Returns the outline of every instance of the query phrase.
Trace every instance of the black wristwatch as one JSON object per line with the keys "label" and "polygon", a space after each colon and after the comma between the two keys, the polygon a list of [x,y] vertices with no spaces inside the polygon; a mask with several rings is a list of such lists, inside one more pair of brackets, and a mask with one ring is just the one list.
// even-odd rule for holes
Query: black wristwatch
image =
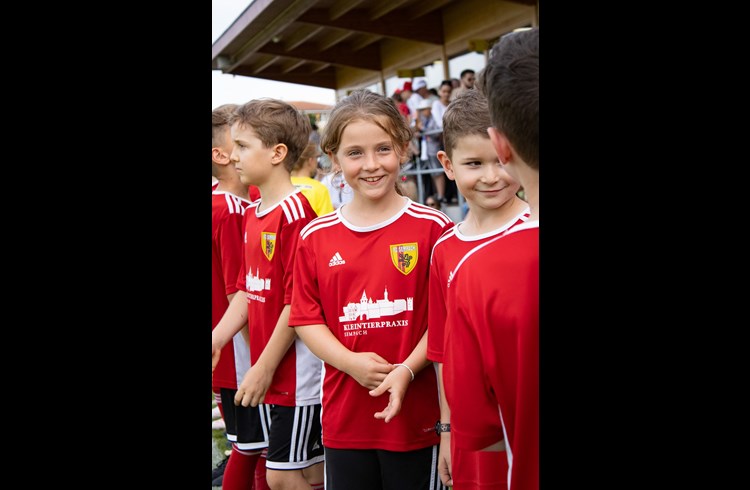
{"label": "black wristwatch", "polygon": [[438,436],[442,433],[445,432],[450,432],[450,423],[442,423],[439,421],[437,421],[434,428],[435,432]]}

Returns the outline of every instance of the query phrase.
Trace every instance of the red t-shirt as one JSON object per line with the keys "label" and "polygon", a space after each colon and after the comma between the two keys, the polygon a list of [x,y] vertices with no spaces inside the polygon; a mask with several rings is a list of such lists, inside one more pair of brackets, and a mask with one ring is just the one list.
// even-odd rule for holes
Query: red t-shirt
{"label": "red t-shirt", "polygon": [[[244,260],[237,281],[237,287],[247,293],[251,363],[256,362],[272,335],[284,306],[291,303],[295,254],[301,229],[317,216],[302,192],[295,191],[277,204],[259,213],[257,209],[263,200],[254,201],[245,213]],[[276,370],[271,384],[264,399],[264,403],[286,406],[302,406],[320,403],[321,361],[297,338],[287,352]]]}
{"label": "red t-shirt", "polygon": [[[230,193],[213,191],[212,196],[212,331],[219,322],[229,305],[227,295],[237,292],[235,284],[242,262],[242,229],[244,213],[250,202]],[[212,383],[213,387],[235,389],[249,367],[249,354],[247,343],[239,332],[222,350],[220,359],[213,373]]]}
{"label": "red t-shirt", "polygon": [[[539,230],[537,220],[517,226],[504,235],[471,254],[461,265],[453,278],[455,310],[448,313],[448,321],[453,325],[446,333],[444,368],[446,395],[451,411],[452,438],[457,448],[472,450],[482,449],[504,437],[509,465],[510,490],[537,489],[539,478]],[[502,422],[502,433],[493,430],[498,412]]]}
{"label": "red t-shirt", "polygon": [[[391,363],[402,363],[412,352],[427,329],[429,254],[438,237],[453,224],[445,214],[405,198],[402,210],[385,222],[370,227],[357,227],[343,217],[340,210],[316,219],[303,230],[295,266],[295,282],[290,322],[292,326],[325,324],[345,347],[354,352],[375,352]],[[325,447],[341,449],[381,449],[393,451],[409,451],[440,443],[432,428],[440,415],[435,368],[429,367],[419,372],[407,390],[400,413],[387,424],[373,417],[374,413],[383,410],[388,402],[388,393],[374,399],[354,378],[325,363],[323,387],[322,429]]]}
{"label": "red t-shirt", "polygon": [[496,230],[481,235],[469,236],[462,234],[460,230],[461,224],[455,226],[443,234],[433,248],[431,256],[429,314],[428,344],[427,355],[428,359],[438,362],[442,362],[443,356],[443,346],[446,315],[446,311],[452,309],[452,304],[447,285],[449,279],[453,274],[454,269],[463,256],[473,248],[503,234],[511,228],[526,221],[529,215],[529,211],[527,207],[521,214],[513,218]]}
{"label": "red t-shirt", "polygon": [[[447,288],[448,279],[453,277],[455,268],[467,252],[479,245],[502,235],[514,226],[526,221],[529,216],[529,209],[525,208],[523,212],[497,229],[481,235],[468,236],[463,234],[460,229],[462,225],[458,224],[443,234],[434,247],[431,255],[428,342],[427,358],[437,362],[443,362],[444,332],[450,326],[446,324],[447,311],[454,309],[453,298],[449,293],[455,292],[455,288]],[[470,451],[457,449],[452,441],[451,447],[452,477],[455,486],[470,488],[477,485],[503,484],[507,482],[507,466],[505,453],[486,454],[480,451]],[[494,411],[496,422],[493,430],[500,429],[500,419]]]}

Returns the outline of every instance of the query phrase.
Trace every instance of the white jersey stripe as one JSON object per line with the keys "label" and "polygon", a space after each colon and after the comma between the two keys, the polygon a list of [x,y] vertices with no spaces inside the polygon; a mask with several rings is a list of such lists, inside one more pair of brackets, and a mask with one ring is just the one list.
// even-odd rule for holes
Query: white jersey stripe
{"label": "white jersey stripe", "polygon": [[289,198],[288,198],[283,201],[283,203],[291,212],[293,216],[293,221],[298,219],[300,218],[299,213],[294,204]]}
{"label": "white jersey stripe", "polygon": [[287,221],[287,223],[291,223],[293,220],[291,215],[284,201],[283,200],[280,204],[280,205],[286,217]]}
{"label": "white jersey stripe", "polygon": [[452,221],[446,214],[441,211],[436,210],[427,206],[412,202],[408,209],[420,213],[429,214],[435,216],[444,220],[446,224],[452,222]]}
{"label": "white jersey stripe", "polygon": [[236,205],[229,194],[225,194],[225,200],[230,214],[232,214],[236,213],[235,209],[235,205]]}
{"label": "white jersey stripe", "polygon": [[446,221],[440,217],[432,215],[423,214],[419,214],[413,211],[411,207],[406,209],[405,213],[416,218],[425,219],[429,219],[434,221],[441,226],[445,226],[450,223],[450,221]]}
{"label": "white jersey stripe", "polygon": [[[296,204],[299,211],[300,216],[303,218],[305,217],[304,206],[303,206],[301,201],[299,198],[298,194],[293,194],[291,197]],[[294,206],[292,205],[292,206],[294,210]]]}
{"label": "white jersey stripe", "polygon": [[442,242],[447,240],[455,235],[457,226],[454,226],[437,240],[433,246],[431,253],[430,260],[430,264],[432,264],[432,258],[434,255],[435,250],[438,244],[442,243]]}
{"label": "white jersey stripe", "polygon": [[311,221],[302,229],[300,233],[303,234],[310,228],[322,223],[333,221],[336,221],[338,218],[337,212],[335,210],[334,212],[323,216],[319,218],[316,218]]}
{"label": "white jersey stripe", "polygon": [[[310,227],[309,225],[304,229],[302,231],[301,237],[303,240],[313,232],[324,228],[338,224],[340,221],[337,216],[336,220],[324,222],[318,225]],[[309,223],[312,225],[315,221]]]}

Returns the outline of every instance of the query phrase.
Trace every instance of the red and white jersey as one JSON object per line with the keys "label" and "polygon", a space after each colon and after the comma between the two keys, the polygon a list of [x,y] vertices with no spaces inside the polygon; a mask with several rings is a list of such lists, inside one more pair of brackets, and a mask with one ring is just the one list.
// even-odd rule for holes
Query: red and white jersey
{"label": "red and white jersey", "polygon": [[[451,408],[452,439],[458,449],[479,450],[505,437],[509,467],[508,476],[510,490],[538,488],[539,457],[539,223],[536,219],[517,226],[501,237],[476,248],[460,266],[453,279],[455,310],[449,310],[447,321],[453,325],[446,333],[443,369],[447,400]],[[502,424],[502,432],[493,431],[498,414]]]}
{"label": "red and white jersey", "polygon": [[[347,221],[339,210],[314,220],[302,232],[295,269],[294,293],[289,324],[293,326],[325,324],[345,347],[354,352],[375,352],[391,363],[402,363],[412,352],[427,330],[429,254],[440,235],[453,224],[445,214],[405,198],[405,205],[396,215],[384,222],[368,227],[358,227]],[[439,413],[436,373],[434,368],[423,369],[409,386],[400,414],[386,424],[372,416],[388,404],[388,393],[374,399],[354,378],[325,363],[322,406],[322,427],[325,447],[341,449],[381,449],[393,451],[409,451],[440,443],[433,429]]]}
{"label": "red and white jersey", "polygon": [[212,182],[212,192],[216,190],[218,188],[219,182],[218,180],[214,182]]}
{"label": "red and white jersey", "polygon": [[464,255],[476,246],[499,236],[503,234],[513,227],[528,220],[530,208],[526,207],[523,212],[511,219],[502,226],[488,233],[472,236],[468,236],[461,233],[461,222],[443,234],[433,248],[431,257],[429,310],[428,325],[428,343],[427,358],[436,362],[442,362],[443,354],[444,332],[446,328],[446,312],[453,308],[447,285],[454,272],[455,267]]}
{"label": "red and white jersey", "polygon": [[[316,215],[305,196],[301,192],[295,191],[272,207],[258,212],[262,199],[253,202],[245,213],[244,260],[237,281],[237,287],[245,291],[247,296],[251,362],[256,362],[272,335],[284,306],[290,304],[292,299],[293,269],[300,232]],[[302,406],[320,403],[321,361],[297,338],[284,356],[276,370],[271,384],[265,396],[264,403],[286,406]]]}
{"label": "red and white jersey", "polygon": [[[242,228],[245,209],[252,203],[228,192],[212,191],[212,331],[219,322],[229,305],[227,295],[237,292],[236,278],[241,268],[243,257]],[[249,349],[243,337],[238,333],[222,350],[220,359],[213,373],[212,387],[236,389],[249,367]]]}

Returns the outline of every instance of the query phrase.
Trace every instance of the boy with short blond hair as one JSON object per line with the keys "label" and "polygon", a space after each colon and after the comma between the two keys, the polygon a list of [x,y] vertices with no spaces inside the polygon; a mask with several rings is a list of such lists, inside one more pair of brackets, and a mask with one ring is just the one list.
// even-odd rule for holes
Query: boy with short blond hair
{"label": "boy with short blond hair", "polygon": [[212,335],[212,366],[220,359],[221,349],[248,319],[251,365],[237,391],[234,403],[243,406],[260,406],[271,415],[267,462],[267,479],[271,488],[298,489],[321,489],[323,484],[323,453],[320,424],[320,385],[321,363],[297,337],[294,329],[288,327],[295,251],[301,231],[316,215],[307,199],[291,183],[290,172],[307,144],[310,130],[309,121],[292,106],[280,100],[260,99],[245,103],[235,111],[231,131],[234,148],[231,159],[243,184],[257,186],[262,196],[246,209],[244,223],[244,258],[236,286],[245,293],[236,295]]}
{"label": "boy with short blond hair", "polygon": [[[443,119],[445,151],[439,151],[437,155],[449,179],[454,180],[469,206],[470,212],[466,220],[459,223],[442,235],[433,248],[431,257],[428,344],[427,357],[438,363],[439,382],[441,387],[441,417],[437,427],[441,437],[439,470],[443,484],[464,488],[501,489],[507,485],[506,475],[507,465],[503,467],[504,458],[495,453],[457,450],[451,443],[450,420],[450,406],[444,395],[444,381],[442,375],[445,340],[451,325],[447,323],[447,312],[453,308],[454,296],[450,286],[454,272],[464,254],[476,246],[497,238],[513,227],[527,219],[529,210],[527,204],[515,195],[520,186],[502,167],[494,150],[487,131],[491,124],[487,101],[478,91],[470,90],[461,95],[449,105]],[[495,411],[496,427],[500,429],[500,420]]]}

